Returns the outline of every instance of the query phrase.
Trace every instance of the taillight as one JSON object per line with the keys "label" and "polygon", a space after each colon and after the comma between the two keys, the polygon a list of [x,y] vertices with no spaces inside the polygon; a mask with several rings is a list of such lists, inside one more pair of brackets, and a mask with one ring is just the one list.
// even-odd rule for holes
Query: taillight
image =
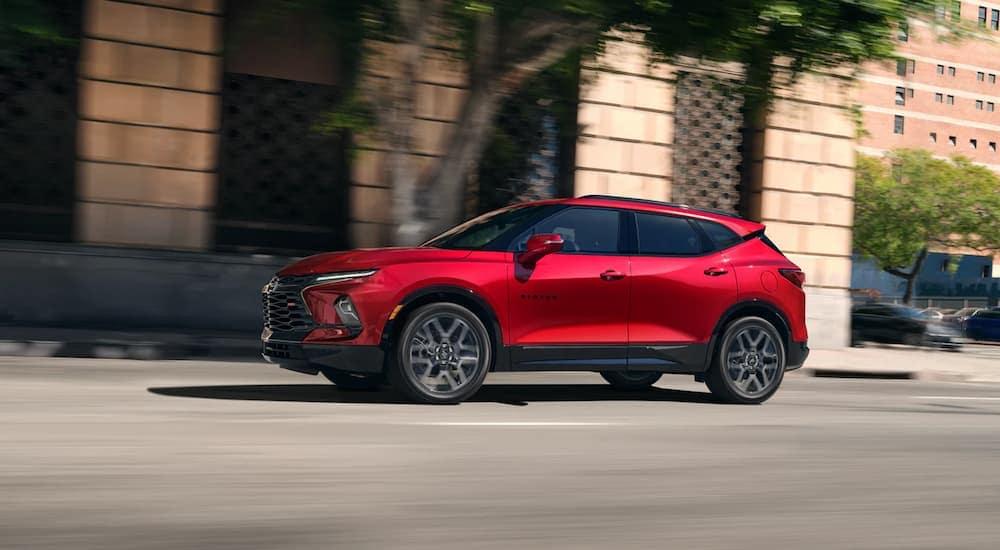
{"label": "taillight", "polygon": [[800,288],[805,284],[805,273],[798,269],[786,268],[788,269],[779,269],[779,273],[785,278]]}

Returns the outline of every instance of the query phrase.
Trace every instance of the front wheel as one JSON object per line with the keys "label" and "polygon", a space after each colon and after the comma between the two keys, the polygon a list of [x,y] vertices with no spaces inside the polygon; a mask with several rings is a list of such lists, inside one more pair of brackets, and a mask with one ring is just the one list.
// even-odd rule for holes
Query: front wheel
{"label": "front wheel", "polygon": [[746,317],[735,321],[727,326],[718,345],[710,368],[706,376],[706,382],[713,395],[726,402],[745,404],[758,404],[764,402],[776,392],[783,378],[786,361],[785,349],[780,335],[771,323],[760,317]]}
{"label": "front wheel", "polygon": [[437,404],[458,403],[473,395],[482,385],[492,361],[492,343],[489,333],[481,320],[465,307],[452,303],[434,303],[420,307],[409,316],[396,343],[391,365],[388,371],[392,385],[410,399],[420,402]]}
{"label": "front wheel", "polygon": [[648,388],[657,382],[661,377],[663,373],[653,372],[630,372],[608,371],[603,371],[599,374],[614,388],[620,390],[631,391],[642,390]]}

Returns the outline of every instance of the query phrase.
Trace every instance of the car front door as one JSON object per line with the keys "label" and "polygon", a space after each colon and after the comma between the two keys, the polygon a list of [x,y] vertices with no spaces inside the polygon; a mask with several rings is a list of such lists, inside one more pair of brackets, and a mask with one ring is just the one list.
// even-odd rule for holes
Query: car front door
{"label": "car front door", "polygon": [[737,292],[736,278],[724,252],[715,250],[711,241],[688,218],[663,214],[635,212],[636,253],[631,257],[631,306],[629,326],[629,370],[651,369],[668,370],[674,366],[681,370],[686,366],[704,364],[713,330],[728,307],[735,303]]}
{"label": "car front door", "polygon": [[[629,293],[629,259],[621,251],[622,213],[614,209],[570,207],[560,210],[536,224],[513,241],[514,260],[508,271],[509,339],[512,366],[516,369],[575,369],[606,365],[624,367],[626,358]],[[517,260],[530,235],[557,234],[563,237],[563,250],[546,255],[529,268]]]}

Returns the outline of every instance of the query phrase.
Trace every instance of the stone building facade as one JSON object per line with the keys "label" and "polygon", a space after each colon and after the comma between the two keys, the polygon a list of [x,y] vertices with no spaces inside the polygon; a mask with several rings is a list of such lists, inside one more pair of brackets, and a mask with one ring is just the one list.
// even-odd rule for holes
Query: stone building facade
{"label": "stone building facade", "polygon": [[[373,142],[345,143],[318,137],[301,137],[312,128],[305,115],[337,97],[338,73],[331,46],[307,19],[288,21],[271,36],[258,35],[244,48],[228,48],[227,34],[239,23],[240,9],[217,0],[85,0],[79,53],[73,241],[90,245],[204,252],[295,252],[386,244],[390,225],[390,191],[383,170],[385,147]],[[577,117],[579,137],[570,169],[573,193],[623,195],[722,208],[765,222],[772,239],[807,271],[808,313],[813,345],[833,348],[847,343],[853,196],[854,132],[847,89],[836,76],[808,76],[782,95],[764,126],[749,133],[742,128],[738,65],[708,66],[691,61],[656,63],[639,43],[623,40],[611,43],[602,58],[581,67]],[[418,88],[416,141],[412,153],[425,166],[440,156],[468,85],[465,70],[446,49],[431,49]],[[388,65],[372,64],[364,78],[392,78]],[[751,162],[742,166],[743,149],[749,147]]]}

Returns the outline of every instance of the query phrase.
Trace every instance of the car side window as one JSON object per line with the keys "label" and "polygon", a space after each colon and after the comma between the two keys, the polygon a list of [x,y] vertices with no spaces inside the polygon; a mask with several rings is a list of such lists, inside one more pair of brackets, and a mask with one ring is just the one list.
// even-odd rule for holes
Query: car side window
{"label": "car side window", "polygon": [[614,254],[619,252],[620,213],[614,210],[591,208],[567,208],[536,224],[517,239],[516,250],[523,251],[527,240],[532,234],[555,233],[563,237],[564,243],[561,253],[597,253]]}
{"label": "car side window", "polygon": [[700,235],[689,220],[685,218],[672,216],[642,213],[636,212],[636,217],[638,244],[638,253],[652,255],[696,255],[708,251]]}
{"label": "car side window", "polygon": [[718,250],[724,249],[734,245],[744,240],[734,232],[723,225],[718,223],[705,220],[698,220],[697,223],[708,236]]}

